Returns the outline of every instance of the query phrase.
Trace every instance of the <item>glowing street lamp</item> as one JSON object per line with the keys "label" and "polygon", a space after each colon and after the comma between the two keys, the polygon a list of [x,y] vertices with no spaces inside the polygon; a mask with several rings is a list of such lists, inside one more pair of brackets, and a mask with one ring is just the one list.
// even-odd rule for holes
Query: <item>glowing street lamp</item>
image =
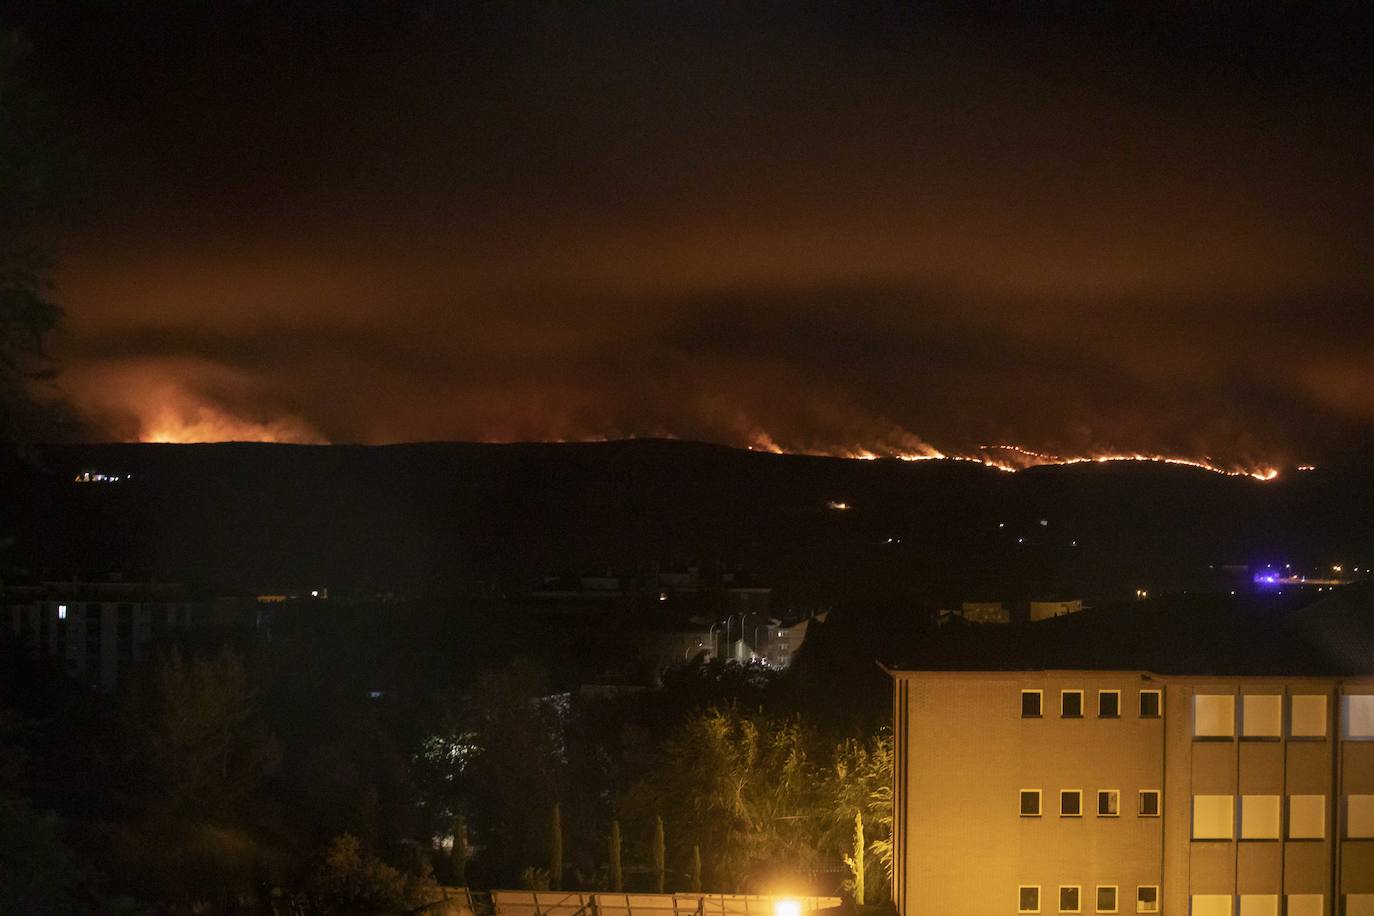
{"label": "glowing street lamp", "polygon": [[773,908],[773,916],[801,916],[801,905],[799,901],[789,898],[783,898],[776,901]]}

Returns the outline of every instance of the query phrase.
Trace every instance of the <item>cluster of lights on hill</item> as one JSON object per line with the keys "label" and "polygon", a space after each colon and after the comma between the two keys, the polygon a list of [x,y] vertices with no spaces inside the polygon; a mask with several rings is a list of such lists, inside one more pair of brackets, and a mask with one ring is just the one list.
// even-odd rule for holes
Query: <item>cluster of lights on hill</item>
{"label": "cluster of lights on hill", "polygon": [[[1185,466],[1227,476],[1248,477],[1262,481],[1278,478],[1279,468],[1269,465],[1228,465],[1204,458],[1124,452],[1107,452],[1089,455],[1058,455],[1035,451],[1014,445],[980,445],[969,454],[948,453],[931,448],[913,451],[898,449],[871,450],[861,447],[823,451],[816,453],[861,460],[873,460],[885,458],[907,461],[962,461],[976,463],[1006,472],[1013,472],[1039,466],[1095,463],[1134,462]],[[763,442],[748,446],[752,449],[780,453],[786,452],[765,436]],[[1297,470],[1310,471],[1315,467],[1305,464]]]}

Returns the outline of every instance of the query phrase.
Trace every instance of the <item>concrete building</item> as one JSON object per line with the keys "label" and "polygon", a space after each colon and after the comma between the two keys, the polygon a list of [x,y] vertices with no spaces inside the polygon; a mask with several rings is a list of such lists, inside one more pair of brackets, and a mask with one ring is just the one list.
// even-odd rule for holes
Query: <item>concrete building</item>
{"label": "concrete building", "polygon": [[1084,608],[1083,602],[1077,599],[1072,600],[1050,600],[1030,601],[1028,613],[1030,621],[1039,621],[1081,612]]}
{"label": "concrete building", "polygon": [[54,659],[66,673],[107,690],[113,687],[122,673],[141,660],[154,640],[190,630],[206,612],[204,603],[191,601],[179,584],[154,581],[131,581],[115,577],[103,580],[59,580],[8,586],[4,591],[4,620],[20,645]]}
{"label": "concrete building", "polygon": [[896,762],[894,805],[894,899],[901,916],[1037,913],[1157,913],[1198,916],[1374,916],[1374,678],[1163,676],[1146,671],[1041,670],[1037,671],[893,671]]}

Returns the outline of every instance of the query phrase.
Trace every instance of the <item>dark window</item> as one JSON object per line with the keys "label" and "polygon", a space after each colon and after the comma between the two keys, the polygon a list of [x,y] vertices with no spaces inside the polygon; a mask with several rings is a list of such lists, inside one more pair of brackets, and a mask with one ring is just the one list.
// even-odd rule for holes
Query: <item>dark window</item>
{"label": "dark window", "polygon": [[1100,691],[1098,695],[1099,701],[1099,709],[1098,716],[1104,718],[1116,718],[1120,716],[1120,693],[1117,691]]}
{"label": "dark window", "polygon": [[1039,886],[1021,886],[1019,889],[1018,912],[1023,913],[1037,913],[1040,908],[1039,902],[1040,890]]}
{"label": "dark window", "polygon": [[1066,817],[1077,817],[1082,815],[1082,806],[1081,791],[1077,790],[1061,790],[1061,816]]}
{"label": "dark window", "polygon": [[1097,796],[1097,813],[1099,817],[1114,817],[1119,816],[1119,792],[1115,790],[1099,790]]}
{"label": "dark window", "polygon": [[1061,886],[1059,890],[1059,912],[1075,913],[1080,911],[1080,888],[1077,886]]}
{"label": "dark window", "polygon": [[1078,690],[1061,691],[1061,716],[1065,718],[1081,718],[1083,714],[1083,692]]}
{"label": "dark window", "polygon": [[1042,705],[1043,695],[1041,691],[1035,690],[1022,690],[1021,695],[1021,717],[1026,718],[1036,718],[1042,716]]}
{"label": "dark window", "polygon": [[1023,817],[1038,817],[1041,813],[1041,802],[1040,793],[1035,790],[1021,790],[1020,795],[1020,815]]}
{"label": "dark window", "polygon": [[1149,691],[1141,691],[1139,696],[1140,704],[1140,717],[1145,718],[1156,718],[1161,716],[1161,695],[1159,691],[1151,690]]}
{"label": "dark window", "polygon": [[1158,790],[1140,790],[1139,795],[1138,812],[1139,816],[1148,816],[1150,817],[1159,816],[1160,812],[1160,795]]}
{"label": "dark window", "polygon": [[1158,886],[1137,886],[1137,913],[1158,913]]}
{"label": "dark window", "polygon": [[1104,913],[1114,913],[1118,909],[1117,896],[1117,886],[1098,886],[1096,890],[1096,911]]}

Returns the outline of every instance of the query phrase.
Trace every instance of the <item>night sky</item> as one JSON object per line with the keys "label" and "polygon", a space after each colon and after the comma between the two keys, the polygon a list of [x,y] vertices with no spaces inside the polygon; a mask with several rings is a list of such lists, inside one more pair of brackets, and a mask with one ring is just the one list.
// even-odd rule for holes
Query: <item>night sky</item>
{"label": "night sky", "polygon": [[95,438],[189,441],[237,438],[340,442],[678,437],[793,451],[968,454],[1000,442],[1058,454],[1155,452],[1246,465],[1338,461],[1374,442],[1374,5],[1224,4],[363,4],[17,2],[7,15],[34,43],[28,71],[82,162],[56,280],[69,325],[58,343],[64,392]]}

